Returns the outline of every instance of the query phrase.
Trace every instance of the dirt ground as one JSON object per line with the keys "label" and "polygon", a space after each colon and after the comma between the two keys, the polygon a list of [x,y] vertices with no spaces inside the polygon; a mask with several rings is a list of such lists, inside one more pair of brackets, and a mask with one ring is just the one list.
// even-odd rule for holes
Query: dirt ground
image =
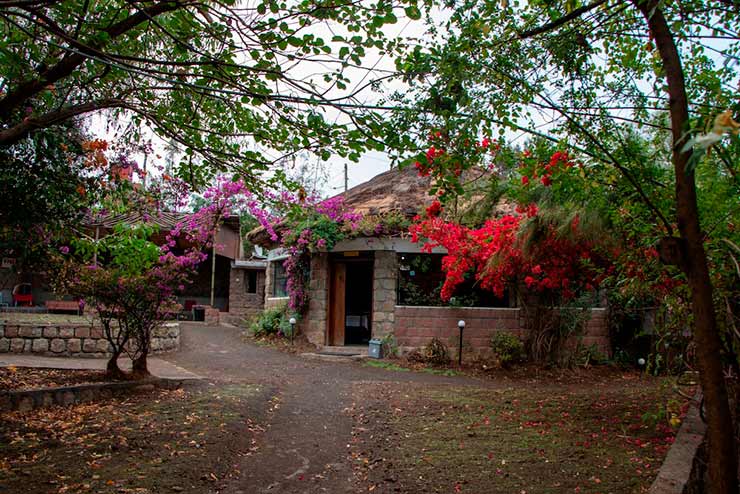
{"label": "dirt ground", "polygon": [[675,429],[668,422],[663,405],[680,416],[685,400],[674,393],[672,383],[629,375],[627,379],[581,386],[556,384],[546,381],[494,390],[483,390],[469,387],[429,386],[422,390],[414,386],[363,385],[356,388],[356,409],[352,455],[356,468],[358,487],[375,492],[431,493],[458,492],[483,493],[558,493],[571,492],[628,493],[647,492],[675,435]]}
{"label": "dirt ground", "polygon": [[239,475],[238,463],[254,449],[269,409],[255,409],[251,403],[269,403],[270,389],[255,386],[227,384],[216,386],[202,384],[172,391],[154,391],[102,402],[7,414],[0,423],[0,491],[11,493],[93,492],[102,493],[217,492]]}
{"label": "dirt ground", "polygon": [[7,415],[0,418],[0,492],[21,493],[108,492],[166,493],[170,492],[250,494],[254,493],[459,492],[556,492],[641,493],[654,477],[675,431],[667,425],[666,405],[680,413],[681,404],[669,383],[610,370],[529,376],[514,374],[483,378],[458,375],[454,372],[431,373],[353,363],[310,360],[244,341],[235,329],[192,325],[183,331],[181,351],[166,358],[205,379],[178,391],[153,391],[121,400]]}
{"label": "dirt ground", "polygon": [[8,367],[0,368],[0,390],[25,390],[74,385],[101,382],[106,380],[104,371],[76,370],[42,369],[31,368],[14,367]]}

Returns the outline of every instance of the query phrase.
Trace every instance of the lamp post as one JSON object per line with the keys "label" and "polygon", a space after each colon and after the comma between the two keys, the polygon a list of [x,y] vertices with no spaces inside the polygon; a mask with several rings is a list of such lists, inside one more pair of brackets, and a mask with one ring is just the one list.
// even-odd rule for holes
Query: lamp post
{"label": "lamp post", "polygon": [[459,341],[458,364],[460,368],[462,364],[463,337],[463,331],[465,327],[466,324],[464,320],[459,320],[457,325],[459,329]]}
{"label": "lamp post", "polygon": [[291,317],[289,320],[289,322],[291,326],[291,344],[292,346],[294,342],[295,326],[297,322],[296,318],[295,317]]}

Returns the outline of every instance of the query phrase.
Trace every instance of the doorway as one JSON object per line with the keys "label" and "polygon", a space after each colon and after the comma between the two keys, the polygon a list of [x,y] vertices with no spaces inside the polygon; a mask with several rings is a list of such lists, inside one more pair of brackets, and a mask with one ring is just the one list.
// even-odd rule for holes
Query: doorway
{"label": "doorway", "polygon": [[327,343],[334,346],[355,345],[366,345],[371,338],[373,281],[373,261],[372,252],[362,253],[354,252],[338,254],[330,260],[331,276],[329,303],[329,323],[327,339]]}

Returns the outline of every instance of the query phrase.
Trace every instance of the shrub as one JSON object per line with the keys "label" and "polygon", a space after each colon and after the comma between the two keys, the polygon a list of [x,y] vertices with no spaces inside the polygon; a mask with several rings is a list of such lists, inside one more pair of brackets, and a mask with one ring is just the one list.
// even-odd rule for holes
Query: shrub
{"label": "shrub", "polygon": [[437,338],[433,338],[424,348],[424,358],[427,363],[438,365],[445,365],[450,362],[449,353],[447,347],[442,341]]}
{"label": "shrub", "polygon": [[290,335],[291,327],[289,322],[290,316],[288,315],[285,307],[276,307],[264,311],[255,322],[250,325],[250,329],[255,337],[260,337],[272,335]]}
{"label": "shrub", "polygon": [[524,356],[524,345],[517,337],[509,333],[503,332],[497,332],[492,336],[490,345],[495,356],[502,367],[507,367],[511,364],[522,360]]}
{"label": "shrub", "polygon": [[383,348],[383,354],[387,357],[396,357],[398,354],[398,345],[395,336],[393,332],[387,334],[381,339],[381,343]]}

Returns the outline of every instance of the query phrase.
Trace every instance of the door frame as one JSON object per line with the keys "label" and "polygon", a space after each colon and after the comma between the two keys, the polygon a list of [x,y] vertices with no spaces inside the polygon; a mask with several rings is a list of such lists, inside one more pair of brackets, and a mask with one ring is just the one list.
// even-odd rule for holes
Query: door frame
{"label": "door frame", "polygon": [[[330,254],[328,265],[328,286],[327,323],[325,333],[325,346],[345,346],[346,284],[346,265],[352,263],[368,263],[371,267],[371,280],[370,303],[371,311],[369,321],[372,336],[374,296],[375,257],[373,251],[362,251],[359,256],[344,257],[343,253]],[[342,328],[338,331],[337,326]],[[339,334],[341,331],[341,339]]]}

